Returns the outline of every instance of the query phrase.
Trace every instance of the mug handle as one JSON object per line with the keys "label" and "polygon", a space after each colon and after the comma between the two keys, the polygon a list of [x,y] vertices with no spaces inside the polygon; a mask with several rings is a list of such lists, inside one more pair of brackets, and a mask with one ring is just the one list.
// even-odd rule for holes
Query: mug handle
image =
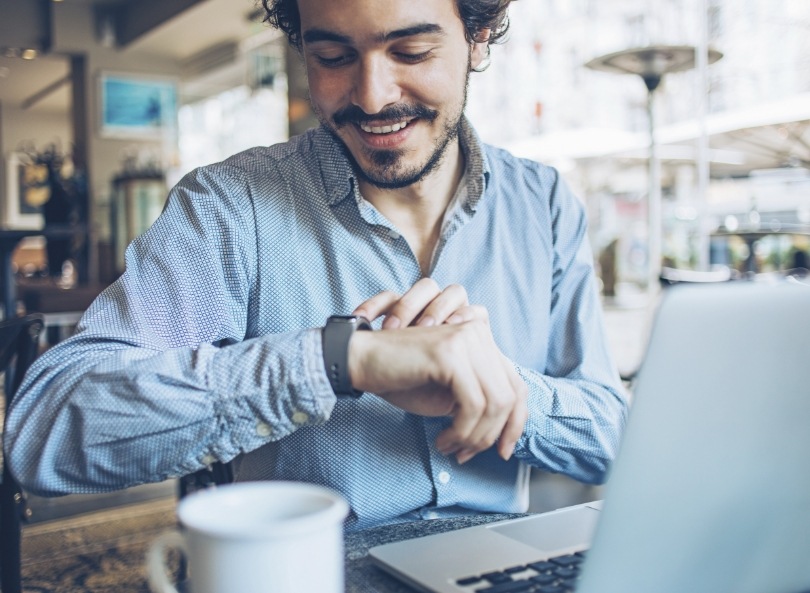
{"label": "mug handle", "polygon": [[153,541],[147,553],[147,570],[150,589],[155,593],[178,593],[177,589],[169,580],[165,561],[167,553],[170,549],[178,549],[188,558],[188,548],[185,540],[179,531],[171,531],[160,535]]}

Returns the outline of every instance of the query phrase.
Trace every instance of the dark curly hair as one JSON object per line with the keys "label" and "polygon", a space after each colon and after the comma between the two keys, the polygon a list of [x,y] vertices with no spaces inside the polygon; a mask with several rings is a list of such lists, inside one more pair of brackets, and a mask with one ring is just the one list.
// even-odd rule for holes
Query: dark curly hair
{"label": "dark curly hair", "polygon": [[[499,42],[505,35],[509,26],[509,22],[507,12],[509,4],[515,0],[455,0],[459,13],[464,24],[466,37],[469,42],[478,41],[484,41],[478,37],[483,29],[489,29],[491,33],[488,40],[490,44]],[[264,21],[286,33],[290,45],[301,51],[302,43],[300,27],[300,16],[296,0],[260,0],[266,12]]]}

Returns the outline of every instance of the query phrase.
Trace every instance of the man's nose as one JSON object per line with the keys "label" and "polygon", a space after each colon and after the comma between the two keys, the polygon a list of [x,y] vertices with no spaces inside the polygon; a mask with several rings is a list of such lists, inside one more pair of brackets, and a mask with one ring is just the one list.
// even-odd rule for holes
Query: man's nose
{"label": "man's nose", "polygon": [[365,58],[359,62],[356,81],[353,92],[352,101],[366,113],[371,115],[378,113],[388,105],[397,103],[402,95],[397,79],[397,67],[382,56],[372,56]]}

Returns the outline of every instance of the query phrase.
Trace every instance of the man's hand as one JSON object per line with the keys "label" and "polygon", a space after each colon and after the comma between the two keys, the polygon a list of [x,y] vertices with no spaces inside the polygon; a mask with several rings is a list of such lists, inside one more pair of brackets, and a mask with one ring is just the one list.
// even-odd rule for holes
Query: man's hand
{"label": "man's hand", "polygon": [[384,291],[365,301],[353,311],[352,315],[362,315],[371,321],[384,314],[383,329],[393,329],[402,328],[412,325],[419,327],[429,327],[446,323],[459,323],[477,318],[485,319],[488,315],[483,307],[469,305],[466,291],[461,285],[452,284],[442,290],[432,278],[423,278],[417,282],[402,296],[390,291]]}
{"label": "man's hand", "polygon": [[350,342],[349,357],[350,374],[355,388],[370,392],[411,413],[427,416],[453,416],[453,425],[438,436],[436,446],[444,455],[455,454],[460,464],[496,443],[500,457],[508,459],[523,431],[528,414],[526,405],[527,389],[511,363],[498,349],[491,332],[486,308],[468,305],[466,293],[462,287],[453,284],[442,292],[432,280],[421,280],[401,298],[390,292],[381,293],[363,303],[354,312],[372,319],[386,313],[382,332],[356,332]]}

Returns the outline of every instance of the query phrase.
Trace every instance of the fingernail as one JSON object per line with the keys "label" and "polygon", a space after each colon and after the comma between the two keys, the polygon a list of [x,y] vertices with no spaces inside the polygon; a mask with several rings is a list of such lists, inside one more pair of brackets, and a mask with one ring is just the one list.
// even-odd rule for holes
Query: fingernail
{"label": "fingernail", "polygon": [[422,318],[421,318],[417,324],[418,326],[425,327],[430,327],[435,325],[436,321],[434,317],[430,316],[426,316]]}
{"label": "fingernail", "polygon": [[444,456],[449,456],[455,454],[460,451],[460,447],[455,443],[450,442],[450,443],[442,444],[436,443],[437,450]]}
{"label": "fingernail", "polygon": [[462,465],[471,459],[475,455],[469,451],[465,449],[461,451],[456,455],[457,463],[460,465]]}
{"label": "fingernail", "polygon": [[446,321],[447,324],[454,324],[459,323],[463,321],[463,317],[458,314],[454,314],[449,317]]}
{"label": "fingernail", "polygon": [[388,315],[385,319],[382,326],[385,329],[398,329],[401,325],[401,320],[397,317],[393,315]]}
{"label": "fingernail", "polygon": [[516,446],[516,442],[512,442],[514,443],[510,443],[504,453],[504,454],[501,455],[504,460],[508,461],[514,453],[514,451]]}

